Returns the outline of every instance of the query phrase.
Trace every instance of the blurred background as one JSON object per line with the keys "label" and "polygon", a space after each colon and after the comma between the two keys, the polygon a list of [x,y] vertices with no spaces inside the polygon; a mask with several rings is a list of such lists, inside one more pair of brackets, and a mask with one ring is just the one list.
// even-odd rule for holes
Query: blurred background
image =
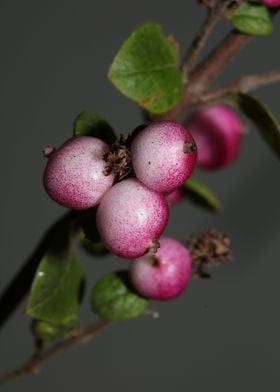
{"label": "blurred background", "polygon": [[[241,154],[234,165],[222,171],[195,174],[215,190],[224,207],[222,214],[218,215],[198,208],[187,201],[172,209],[171,219],[166,233],[184,241],[192,234],[210,227],[220,228],[231,237],[235,261],[214,269],[212,280],[193,280],[184,295],[175,301],[164,303],[153,303],[152,308],[160,312],[160,318],[156,320],[146,317],[118,324],[105,330],[88,344],[75,346],[51,359],[43,368],[40,376],[26,376],[2,387],[3,391],[35,391],[91,389],[99,391],[153,391],[188,390],[195,392],[208,390],[218,392],[279,390],[279,331],[280,327],[279,304],[279,247],[280,195],[279,162],[262,141],[256,129],[250,124],[250,132],[243,138]],[[1,69],[0,79],[1,179],[1,238],[0,291],[1,293],[31,253],[47,228],[66,211],[49,199],[42,187],[42,175],[45,164],[41,151],[48,144],[59,146],[71,135],[74,117],[81,111],[88,110],[104,116],[118,132],[129,132],[143,121],[136,105],[121,95],[106,79],[106,72],[119,46],[135,26],[146,21],[160,22],[167,33],[172,33],[179,42],[184,54],[204,17],[204,9],[194,1],[176,0],[169,2],[144,0],[131,2],[121,0],[96,2],[88,0],[66,1],[11,0],[1,3],[0,21]],[[279,43],[280,26],[278,17],[273,35],[268,38],[257,38],[248,46],[221,77],[220,82],[230,81],[245,73],[254,73],[280,68]],[[26,302],[22,302],[18,309],[0,331],[0,372],[22,364],[32,354],[33,340],[30,331],[30,320],[22,314]],[[95,317],[90,310],[88,295],[93,283],[106,272],[128,266],[128,262],[112,256],[95,259],[80,252],[87,275],[86,293],[80,314],[83,324],[91,322]],[[279,108],[280,84],[259,90],[256,95],[269,105],[279,119]],[[222,22],[212,35],[204,54],[230,29],[229,23]]]}

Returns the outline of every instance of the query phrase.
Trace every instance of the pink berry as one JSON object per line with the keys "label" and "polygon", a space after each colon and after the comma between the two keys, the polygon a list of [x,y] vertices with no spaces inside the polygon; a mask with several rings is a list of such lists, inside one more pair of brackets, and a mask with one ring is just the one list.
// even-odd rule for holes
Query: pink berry
{"label": "pink berry", "polygon": [[167,198],[171,205],[176,205],[180,204],[183,200],[185,195],[184,196],[184,192],[180,187],[176,189],[169,194],[168,194]]}
{"label": "pink berry", "polygon": [[102,241],[111,252],[118,256],[126,258],[134,258],[139,257],[148,251],[150,246],[155,246],[155,242],[159,237],[167,225],[169,215],[169,211],[167,203],[163,195],[148,188],[135,178],[129,178],[118,183],[109,190],[102,199],[97,211],[97,227]]}
{"label": "pink berry", "polygon": [[280,7],[280,0],[261,0],[261,2],[265,5],[270,8],[275,8]]}
{"label": "pink berry", "polygon": [[82,137],[71,138],[57,150],[50,154],[44,174],[44,185],[46,190],[50,197],[60,204],[71,209],[81,210],[90,208],[98,204],[105,192],[112,186],[114,179],[113,173],[105,177],[103,171],[107,164],[103,159],[103,155],[109,151],[109,147],[106,143],[99,139],[87,136],[80,136]]}
{"label": "pink berry", "polygon": [[134,260],[131,264],[131,277],[133,285],[140,294],[147,298],[159,300],[167,300],[172,299],[178,296],[182,293],[191,277],[192,273],[192,268],[191,257],[187,249],[178,241],[167,237],[160,238],[160,247],[155,256],[147,255],[141,258]]}
{"label": "pink berry", "polygon": [[175,122],[167,121],[165,122],[156,122],[143,129],[133,140],[131,147],[132,164],[136,177],[148,187],[159,192],[169,193],[178,187],[182,185],[191,174],[195,166],[196,160],[196,148],[192,135],[180,124]]}
{"label": "pink berry", "polygon": [[195,139],[198,151],[197,164],[201,167],[206,169],[219,168],[226,166],[236,159],[239,152],[240,142],[241,135],[244,127],[236,113],[229,107],[225,105],[214,105],[201,108],[193,112],[189,119],[188,118],[187,126]]}

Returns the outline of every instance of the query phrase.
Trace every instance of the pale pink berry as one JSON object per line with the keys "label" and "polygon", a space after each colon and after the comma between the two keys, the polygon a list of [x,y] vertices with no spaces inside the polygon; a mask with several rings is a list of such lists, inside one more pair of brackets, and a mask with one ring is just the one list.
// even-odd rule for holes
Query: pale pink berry
{"label": "pale pink berry", "polygon": [[280,7],[280,0],[261,0],[261,2],[265,5],[270,8],[275,8]]}
{"label": "pale pink berry", "polygon": [[46,190],[50,197],[60,204],[71,209],[81,210],[90,208],[98,204],[105,192],[112,186],[114,179],[114,175],[112,174],[106,176],[103,172],[107,164],[103,159],[103,155],[109,151],[108,145],[101,140],[93,137],[85,136],[72,138],[65,142],[61,147],[50,154],[44,174],[44,185]]}
{"label": "pale pink berry", "polygon": [[193,112],[187,122],[187,127],[194,137],[197,147],[198,152],[197,161],[197,165],[205,169],[220,168],[226,166],[236,159],[239,152],[241,135],[244,127],[234,110],[225,105],[215,105],[203,107]]}
{"label": "pale pink berry", "polygon": [[179,241],[166,237],[160,238],[160,247],[155,255],[156,256],[147,255],[132,261],[130,270],[132,283],[138,292],[146,298],[160,300],[167,300],[172,299],[180,295],[184,290],[192,274],[192,268],[191,257],[186,247],[184,247]]}
{"label": "pale pink berry", "polygon": [[183,184],[192,173],[195,167],[197,151],[193,138],[184,126],[178,123],[169,121],[163,122],[156,122],[143,129],[133,140],[131,147],[132,164],[136,177],[148,187],[157,191],[165,193],[169,193]]}
{"label": "pale pink berry", "polygon": [[159,237],[167,225],[169,214],[168,206],[164,196],[161,194],[148,188],[135,178],[130,178],[122,181],[113,186],[105,195],[102,199],[97,211],[97,227],[102,241],[111,252],[118,256],[126,258],[136,258],[146,253],[151,248],[156,247],[156,242]]}
{"label": "pale pink berry", "polygon": [[167,199],[171,205],[176,205],[180,204],[183,200],[185,196],[183,189],[179,187],[179,188],[176,189],[169,194],[168,193]]}

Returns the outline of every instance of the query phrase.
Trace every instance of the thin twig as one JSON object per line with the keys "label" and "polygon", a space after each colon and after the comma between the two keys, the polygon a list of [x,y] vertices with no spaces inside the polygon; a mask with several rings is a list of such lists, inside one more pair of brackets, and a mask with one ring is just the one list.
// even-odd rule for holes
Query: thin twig
{"label": "thin twig", "polygon": [[34,357],[29,360],[22,366],[16,369],[6,373],[0,374],[0,384],[3,384],[7,382],[20,377],[26,374],[31,373],[36,373],[40,370],[40,366],[50,358],[59,352],[78,343],[85,341],[99,331],[105,328],[111,322],[104,320],[100,320],[94,323],[76,330],[54,345],[42,353]]}
{"label": "thin twig", "polygon": [[189,109],[189,107],[199,102],[199,98],[206,92],[208,88],[221,73],[228,64],[250,40],[252,36],[232,30],[227,36],[194,71],[188,84],[186,84],[183,99],[172,109],[168,112],[162,115],[159,119],[164,120],[175,120],[179,118]]}
{"label": "thin twig", "polygon": [[205,45],[210,34],[217,23],[225,16],[228,9],[234,4],[239,4],[240,1],[236,0],[229,1],[209,0],[201,0],[199,2],[205,5],[208,9],[206,18],[197,35],[194,39],[189,50],[184,58],[183,57],[182,68],[183,78],[185,82],[188,80],[190,74],[193,69],[200,54]]}
{"label": "thin twig", "polygon": [[275,83],[280,81],[280,70],[272,71],[261,74],[251,75],[246,76],[242,77],[235,81],[220,88],[213,89],[208,92],[204,94],[200,97],[200,103],[207,103],[218,100],[230,94],[237,93],[246,93],[259,88],[263,86],[266,86],[270,84]]}
{"label": "thin twig", "polygon": [[213,8],[208,8],[207,16],[199,32],[193,41],[191,46],[185,57],[183,58],[182,67],[183,78],[185,83],[187,82],[190,73],[194,67],[197,60],[201,52],[205,45],[210,34],[212,30],[220,19],[220,15],[216,13]]}
{"label": "thin twig", "polygon": [[191,83],[192,85],[191,92],[196,94],[204,92],[215,80],[221,73],[224,69],[236,56],[243,47],[253,38],[249,35],[238,32],[233,29],[226,37],[210,54],[195,71],[193,74]]}

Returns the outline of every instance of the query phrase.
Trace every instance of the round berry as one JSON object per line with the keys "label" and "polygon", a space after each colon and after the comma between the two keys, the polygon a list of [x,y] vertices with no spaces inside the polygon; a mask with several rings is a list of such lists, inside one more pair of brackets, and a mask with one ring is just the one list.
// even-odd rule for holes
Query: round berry
{"label": "round berry", "polygon": [[159,192],[169,193],[178,187],[182,185],[191,174],[194,169],[196,161],[196,147],[193,138],[184,126],[178,123],[169,121],[163,122],[156,122],[143,129],[133,140],[131,147],[132,164],[136,177],[148,187]]}
{"label": "round berry", "polygon": [[187,249],[178,241],[167,237],[160,238],[160,247],[155,256],[147,255],[132,262],[130,271],[132,282],[137,291],[146,298],[158,300],[167,300],[172,299],[180,295],[184,290],[192,274],[192,270],[191,257]]}
{"label": "round berry", "polygon": [[60,204],[71,209],[81,210],[90,208],[98,204],[105,192],[112,186],[114,179],[114,175],[112,174],[106,176],[103,172],[107,164],[103,159],[104,154],[108,152],[109,148],[107,144],[99,139],[87,136],[72,138],[63,144],[61,147],[50,154],[44,174],[44,185],[46,190],[50,197]]}
{"label": "round berry", "polygon": [[219,168],[226,166],[236,159],[239,152],[241,135],[244,127],[236,113],[229,107],[225,105],[214,105],[201,108],[193,112],[188,120],[187,125],[195,140],[198,149],[197,164],[201,167],[206,169]]}
{"label": "round berry", "polygon": [[261,0],[261,2],[265,5],[270,8],[275,8],[280,7],[280,0]]}
{"label": "round berry", "polygon": [[168,223],[169,211],[167,203],[163,195],[148,188],[135,178],[129,178],[118,183],[109,190],[102,199],[97,211],[97,227],[102,241],[111,252],[118,256],[126,258],[135,258],[143,255],[151,248],[156,247],[156,242]]}

